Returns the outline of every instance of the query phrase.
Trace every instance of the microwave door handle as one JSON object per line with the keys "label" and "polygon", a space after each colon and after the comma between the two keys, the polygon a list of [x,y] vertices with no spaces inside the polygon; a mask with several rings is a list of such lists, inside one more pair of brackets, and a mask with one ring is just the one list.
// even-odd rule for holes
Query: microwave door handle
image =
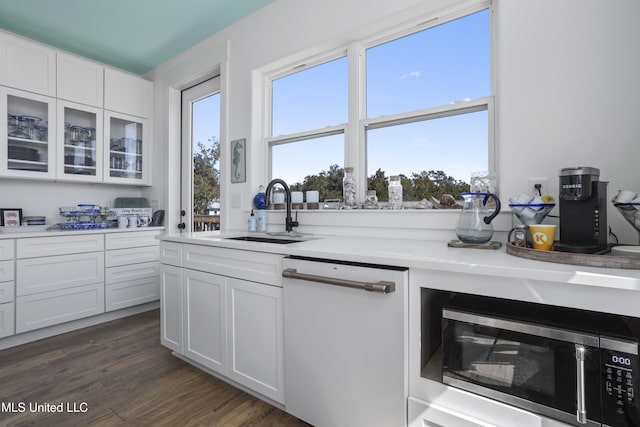
{"label": "microwave door handle", "polygon": [[586,398],[585,391],[585,354],[586,350],[584,346],[580,345],[576,345],[576,373],[577,378],[576,385],[577,407],[576,417],[579,424],[587,424]]}

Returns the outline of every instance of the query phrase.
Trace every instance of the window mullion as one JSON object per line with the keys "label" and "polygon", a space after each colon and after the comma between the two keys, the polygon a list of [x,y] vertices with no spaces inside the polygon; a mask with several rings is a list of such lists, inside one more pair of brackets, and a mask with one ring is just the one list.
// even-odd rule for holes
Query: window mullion
{"label": "window mullion", "polygon": [[348,46],[347,53],[348,58],[349,88],[348,92],[349,102],[349,119],[345,137],[345,160],[344,167],[351,166],[355,167],[356,180],[358,188],[359,202],[363,201],[366,195],[367,186],[366,169],[366,158],[365,145],[362,140],[363,134],[360,129],[359,122],[366,117],[366,88],[365,84],[366,76],[364,55],[364,51],[361,43],[357,42],[353,42]]}

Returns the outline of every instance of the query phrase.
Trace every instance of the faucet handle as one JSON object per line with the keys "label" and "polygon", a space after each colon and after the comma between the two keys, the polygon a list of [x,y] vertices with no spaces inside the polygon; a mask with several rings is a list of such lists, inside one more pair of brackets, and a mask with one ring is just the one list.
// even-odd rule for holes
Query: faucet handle
{"label": "faucet handle", "polygon": [[299,225],[297,218],[298,214],[298,212],[296,209],[295,214],[295,220],[294,220],[291,218],[289,218],[291,228],[292,227],[298,227]]}

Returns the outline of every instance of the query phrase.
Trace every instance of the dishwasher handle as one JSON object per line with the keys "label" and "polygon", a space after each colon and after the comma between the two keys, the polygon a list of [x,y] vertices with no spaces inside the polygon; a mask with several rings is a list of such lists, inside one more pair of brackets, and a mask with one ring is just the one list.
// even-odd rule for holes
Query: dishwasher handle
{"label": "dishwasher handle", "polygon": [[361,282],[334,278],[307,274],[302,273],[298,273],[296,269],[292,268],[287,268],[282,271],[282,275],[284,278],[297,279],[344,287],[353,288],[373,292],[386,294],[387,293],[395,292],[395,283],[387,281],[369,282]]}

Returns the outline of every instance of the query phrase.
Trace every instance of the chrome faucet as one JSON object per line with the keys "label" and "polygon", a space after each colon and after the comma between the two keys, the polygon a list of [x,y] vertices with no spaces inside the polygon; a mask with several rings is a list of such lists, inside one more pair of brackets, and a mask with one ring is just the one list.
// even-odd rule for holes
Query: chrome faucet
{"label": "chrome faucet", "polygon": [[286,213],[285,226],[287,233],[292,233],[293,227],[297,227],[299,225],[298,220],[294,221],[291,215],[292,206],[291,197],[291,191],[286,182],[281,179],[277,178],[270,181],[267,186],[265,192],[265,200],[268,208],[270,201],[270,197],[271,191],[275,184],[280,184],[284,189],[286,197]]}

